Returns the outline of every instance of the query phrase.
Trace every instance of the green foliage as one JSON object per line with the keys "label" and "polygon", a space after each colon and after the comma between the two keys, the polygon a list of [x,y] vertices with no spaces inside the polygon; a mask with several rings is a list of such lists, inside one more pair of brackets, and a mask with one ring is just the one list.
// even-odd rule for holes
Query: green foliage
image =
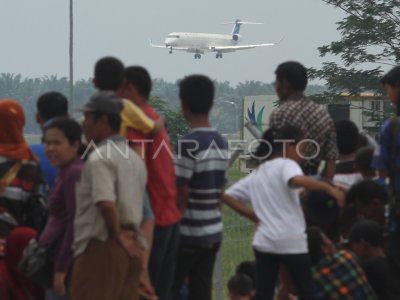
{"label": "green foliage", "polygon": [[[326,61],[320,70],[312,68],[308,70],[311,79],[319,78],[325,80],[328,85],[328,91],[312,97],[320,103],[329,103],[342,100],[341,94],[360,95],[363,91],[377,95],[383,95],[383,90],[380,81],[383,72],[381,67],[385,65],[394,66],[400,63],[400,40],[398,34],[400,30],[400,1],[396,0],[321,0],[330,5],[334,6],[345,12],[345,18],[337,23],[337,28],[341,35],[341,39],[322,46],[318,48],[321,57],[336,56],[340,58],[342,64]],[[380,125],[383,119],[387,118],[390,110],[384,109],[383,113],[367,112],[366,116],[373,122]]]}
{"label": "green foliage", "polygon": [[152,96],[149,100],[149,103],[154,107],[157,112],[165,118],[166,127],[171,141],[171,145],[175,145],[178,139],[188,133],[190,129],[189,125],[186,121],[181,111],[179,110],[173,111],[168,107],[168,103],[156,96]]}
{"label": "green foliage", "polygon": [[[214,81],[215,87],[214,107],[211,112],[211,121],[214,127],[224,133],[236,133],[241,129],[242,111],[242,100],[244,96],[252,96],[268,94],[274,94],[275,92],[272,84],[264,83],[257,81],[248,81],[241,83],[234,87],[227,81],[222,82]],[[25,132],[29,134],[39,134],[40,130],[35,121],[36,103],[37,98],[42,94],[49,91],[57,91],[65,95],[69,98],[69,80],[65,77],[59,78],[53,75],[40,78],[24,78],[19,74],[2,73],[0,76],[0,99],[10,97],[19,100],[23,105],[26,112],[26,125]],[[153,85],[152,94],[150,102],[165,118],[172,142],[176,141],[178,137],[184,135],[188,130],[188,126],[180,111],[179,89],[178,82],[173,83],[167,82],[162,79],[153,79]],[[81,107],[95,91],[91,79],[82,79],[74,83],[74,108]],[[307,90],[308,95],[326,89],[320,86],[309,86]]]}

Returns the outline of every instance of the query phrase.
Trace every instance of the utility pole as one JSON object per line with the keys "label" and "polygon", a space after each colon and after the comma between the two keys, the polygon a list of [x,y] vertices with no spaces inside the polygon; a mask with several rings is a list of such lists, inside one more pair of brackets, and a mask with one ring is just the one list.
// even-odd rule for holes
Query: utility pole
{"label": "utility pole", "polygon": [[74,106],[74,91],[73,70],[73,0],[70,0],[69,15],[69,27],[70,31],[69,38],[69,92],[70,106],[71,116],[73,116]]}

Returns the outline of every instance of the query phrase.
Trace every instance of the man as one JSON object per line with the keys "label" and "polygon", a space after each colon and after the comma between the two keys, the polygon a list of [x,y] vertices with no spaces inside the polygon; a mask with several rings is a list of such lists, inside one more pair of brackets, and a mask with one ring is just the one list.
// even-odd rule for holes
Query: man
{"label": "man", "polygon": [[373,300],[377,299],[372,289],[367,280],[365,274],[354,258],[353,254],[347,251],[337,251],[331,240],[316,227],[311,227],[306,230],[307,234],[309,253],[312,265],[312,270],[316,293],[316,299],[326,300],[327,299],[358,299]]}
{"label": "man", "polygon": [[[153,135],[156,136],[164,127],[164,122],[162,118],[160,118],[154,121],[150,118],[132,101],[123,98],[123,109],[121,112],[121,122],[120,133],[124,138],[128,138],[127,136],[128,130],[135,130],[143,134]],[[100,90],[112,90],[119,94],[119,96],[123,96],[121,93],[124,81],[124,67],[122,63],[119,59],[112,57],[104,57],[95,63],[93,85]],[[145,234],[149,246],[151,246],[153,237],[154,221],[154,217],[151,206],[149,202],[149,197],[146,196],[144,200],[144,217],[141,228]],[[149,252],[144,252],[144,262],[145,268],[143,268],[142,283],[143,287],[140,292],[143,294],[148,294],[153,292],[147,270],[147,263]],[[140,144],[131,144],[132,147],[136,152],[141,153]]]}
{"label": "man", "polygon": [[355,168],[355,156],[357,152],[360,136],[359,131],[355,123],[349,120],[343,120],[341,121],[335,122],[335,126],[337,138],[337,144],[339,155],[338,160],[340,161],[336,163],[335,175],[333,179],[335,183],[339,184],[344,187],[348,188],[352,185],[362,180],[362,176]]}
{"label": "man", "polygon": [[[155,286],[156,293],[160,300],[169,299],[169,296],[172,283],[179,237],[179,229],[178,225],[181,215],[176,204],[176,181],[170,140],[164,127],[158,135],[144,134],[134,128],[128,128],[127,137],[130,142],[140,147],[140,151],[144,156],[149,176],[148,178],[147,189],[149,195],[152,208],[155,215],[155,225],[149,268],[151,281]],[[132,101],[144,111],[152,120],[157,121],[160,117],[149,103],[148,101],[151,89],[151,79],[147,70],[139,66],[133,66],[125,69],[125,82],[120,92],[123,97]]]}
{"label": "man", "polygon": [[[119,59],[112,57],[104,57],[96,62],[94,70],[94,74],[93,83],[96,88],[101,91],[110,90],[118,93],[124,81],[124,67],[122,63]],[[149,133],[156,134],[164,127],[164,122],[162,118],[154,122],[135,104],[127,99],[123,99],[123,109],[121,113],[121,118],[122,120],[120,132],[122,136],[126,136],[128,128],[136,129],[145,134]]]}
{"label": "man", "polygon": [[297,62],[289,61],[279,65],[275,72],[276,76],[276,91],[280,101],[280,105],[271,114],[269,126],[281,127],[285,124],[289,124],[300,129],[304,134],[306,139],[313,140],[305,142],[306,146],[303,154],[304,160],[302,167],[305,174],[310,175],[316,175],[321,160],[325,160],[326,164],[326,177],[332,179],[335,172],[335,161],[337,157],[336,135],[333,122],[326,109],[310,100],[305,97],[304,93],[307,83],[307,73],[305,67]]}
{"label": "man", "polygon": [[145,187],[147,174],[144,163],[138,155],[130,149],[123,138],[118,134],[121,122],[120,115],[122,108],[122,101],[113,91],[102,91],[93,95],[83,109],[85,118],[83,122],[83,131],[87,140],[95,143],[95,148],[89,155],[84,167],[81,180],[77,186],[77,197],[73,247],[75,260],[72,276],[72,300],[113,300],[138,299],[139,279],[141,268],[140,252],[136,246],[137,229],[142,219],[143,195]]}
{"label": "man", "polygon": [[[37,106],[36,121],[42,130],[47,123],[51,122],[51,120],[57,117],[68,116],[68,101],[65,96],[58,92],[47,92],[39,97],[37,101]],[[29,146],[35,154],[39,160],[39,163],[46,181],[45,191],[49,191],[53,187],[55,179],[57,173],[57,169],[51,165],[45,153],[43,144],[33,144]]]}
{"label": "man", "polygon": [[390,181],[389,190],[391,194],[390,201],[390,215],[389,222],[390,238],[388,258],[390,268],[389,285],[390,299],[400,299],[400,243],[400,157],[399,153],[400,143],[400,122],[399,118],[400,114],[400,66],[396,66],[383,76],[381,81],[387,92],[390,101],[396,109],[396,117],[386,120],[381,129],[379,137],[379,147],[375,150],[372,166],[378,170],[379,176],[383,179],[389,177]]}
{"label": "man", "polygon": [[189,300],[211,300],[211,283],[214,261],[222,239],[222,224],[220,208],[221,195],[225,182],[225,176],[228,165],[228,148],[226,140],[216,130],[212,128],[209,119],[209,113],[213,104],[214,88],[212,81],[207,77],[200,75],[193,75],[185,78],[179,83],[181,106],[184,116],[193,130],[181,139],[178,144],[175,162],[178,206],[183,214],[180,231],[181,233],[175,278],[172,290],[175,298],[178,294],[183,282],[188,276],[189,288]]}
{"label": "man", "polygon": [[358,257],[361,265],[365,272],[368,280],[371,286],[380,300],[388,299],[387,286],[389,267],[383,248],[383,228],[376,222],[369,220],[362,220],[353,225],[350,231],[349,238],[351,249]]}

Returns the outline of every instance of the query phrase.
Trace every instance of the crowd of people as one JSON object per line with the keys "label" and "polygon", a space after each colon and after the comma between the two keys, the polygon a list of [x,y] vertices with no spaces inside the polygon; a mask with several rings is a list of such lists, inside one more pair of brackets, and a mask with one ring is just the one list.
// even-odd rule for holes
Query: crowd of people
{"label": "crowd of people", "polygon": [[[42,131],[42,143],[28,146],[23,136],[24,113],[19,101],[11,99],[0,99],[0,299],[5,300],[103,300],[178,300],[211,300],[213,265],[223,239],[222,209],[223,203],[257,224],[252,244],[255,260],[241,263],[227,285],[229,300],[300,299],[400,299],[400,130],[398,117],[393,117],[382,126],[377,147],[362,135],[356,125],[349,120],[334,122],[325,108],[306,97],[307,71],[300,63],[291,61],[280,64],[276,70],[276,91],[281,103],[272,113],[269,124],[252,156],[259,166],[250,174],[229,186],[227,181],[230,153],[227,141],[210,123],[209,115],[213,105],[214,84],[207,76],[191,74],[178,82],[182,113],[192,129],[172,147],[165,122],[149,102],[152,81],[146,69],[139,66],[125,67],[118,58],[106,57],[99,60],[94,67],[93,84],[97,90],[79,110],[84,116],[79,122],[69,116],[68,101],[64,95],[51,91],[38,97],[36,120]],[[394,106],[400,110],[400,67],[395,67],[381,79]],[[38,262],[40,253],[29,251],[35,247],[47,255],[40,269],[42,276],[27,270],[28,262]]]}

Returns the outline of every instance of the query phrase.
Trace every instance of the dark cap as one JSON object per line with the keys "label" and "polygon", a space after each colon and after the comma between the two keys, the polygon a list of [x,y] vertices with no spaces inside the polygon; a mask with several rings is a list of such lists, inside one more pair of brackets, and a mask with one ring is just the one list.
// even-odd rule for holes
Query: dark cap
{"label": "dark cap", "polygon": [[98,112],[108,114],[120,114],[123,107],[122,99],[113,91],[99,91],[92,95],[89,100],[84,107],[77,111],[90,112]]}
{"label": "dark cap", "polygon": [[374,246],[379,246],[383,239],[383,229],[377,222],[370,220],[361,220],[353,225],[351,229],[349,234],[349,238],[350,242],[357,242],[362,240]]}

